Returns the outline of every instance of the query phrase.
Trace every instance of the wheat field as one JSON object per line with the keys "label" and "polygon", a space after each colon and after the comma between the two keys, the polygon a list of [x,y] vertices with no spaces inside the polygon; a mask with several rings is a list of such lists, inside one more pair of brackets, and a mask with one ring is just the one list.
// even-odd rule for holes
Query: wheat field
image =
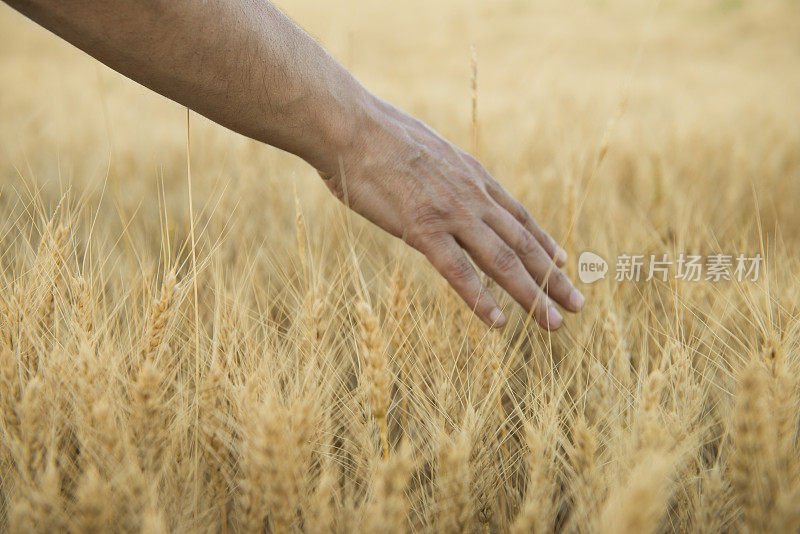
{"label": "wheat field", "polygon": [[[800,527],[800,450],[798,443],[800,356],[800,211],[800,3],[787,0],[632,0],[376,2],[296,0],[278,3],[372,90],[418,116],[479,158],[567,250],[573,279],[581,251],[591,250],[611,263],[605,279],[580,286],[588,305],[555,333],[540,330],[505,296],[501,302],[510,319],[503,331],[486,330],[421,256],[335,202],[311,168],[291,156],[228,132],[169,101],[127,80],[0,4],[0,244],[0,526],[8,532],[695,532],[797,532]],[[759,279],[615,281],[614,259],[621,254],[675,255],[760,254],[764,261]]]}

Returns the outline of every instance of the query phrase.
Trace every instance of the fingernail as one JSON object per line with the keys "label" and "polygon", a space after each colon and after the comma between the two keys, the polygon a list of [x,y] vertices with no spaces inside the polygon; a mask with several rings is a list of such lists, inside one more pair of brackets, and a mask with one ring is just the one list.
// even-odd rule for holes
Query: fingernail
{"label": "fingernail", "polygon": [[555,307],[549,307],[547,314],[548,324],[550,328],[555,329],[561,326],[562,320],[563,320],[561,315]]}
{"label": "fingernail", "polygon": [[499,308],[495,308],[490,314],[489,319],[493,326],[497,327],[504,326],[506,319],[503,313]]}
{"label": "fingernail", "polygon": [[570,295],[570,304],[573,309],[579,310],[583,307],[585,303],[585,299],[581,292],[574,288]]}
{"label": "fingernail", "polygon": [[564,264],[566,263],[568,258],[566,253],[564,249],[559,247],[555,257],[556,261],[556,262],[559,266]]}

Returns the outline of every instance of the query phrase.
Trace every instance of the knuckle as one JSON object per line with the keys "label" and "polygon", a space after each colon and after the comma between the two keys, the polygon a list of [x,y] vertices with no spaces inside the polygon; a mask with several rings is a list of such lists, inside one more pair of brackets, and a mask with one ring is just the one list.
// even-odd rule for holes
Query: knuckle
{"label": "knuckle", "polygon": [[501,185],[493,178],[489,176],[484,180],[484,184],[487,192],[494,198],[498,198],[501,197],[504,191]]}
{"label": "knuckle", "polygon": [[466,163],[470,166],[476,168],[480,166],[480,164],[478,160],[472,155],[464,152],[461,152],[461,154]]}
{"label": "knuckle", "polygon": [[554,268],[545,281],[544,287],[545,291],[548,295],[565,294],[571,289],[571,283],[565,274],[559,268]]}
{"label": "knuckle", "polygon": [[554,267],[553,275],[552,276],[555,282],[559,286],[564,289],[568,289],[573,285],[569,279],[563,271],[556,267]]}
{"label": "knuckle", "polygon": [[490,198],[487,192],[485,184],[481,183],[480,181],[469,175],[462,175],[465,189],[468,196],[468,198],[474,199],[480,201],[488,201]]}
{"label": "knuckle", "polygon": [[546,232],[534,224],[533,227],[533,233],[544,249],[550,254],[556,254],[558,246],[555,240]]}
{"label": "knuckle", "polygon": [[510,273],[515,269],[517,260],[518,260],[516,253],[509,247],[503,243],[496,252],[493,263],[496,270],[501,273]]}
{"label": "knuckle", "polygon": [[512,215],[520,221],[528,225],[535,226],[535,222],[532,217],[527,210],[520,202],[515,200],[512,206]]}
{"label": "knuckle", "polygon": [[421,166],[425,160],[429,158],[429,152],[421,145],[417,143],[411,143],[404,156],[408,164],[414,168]]}
{"label": "knuckle", "polygon": [[465,154],[465,159],[469,167],[470,167],[475,171],[484,176],[489,176],[489,174],[481,163],[473,156],[469,154]]}
{"label": "knuckle", "polygon": [[472,276],[472,267],[466,257],[454,257],[445,265],[443,274],[450,282],[459,283],[469,280]]}
{"label": "knuckle", "polygon": [[539,250],[539,246],[538,242],[528,231],[523,229],[518,241],[517,248],[521,257],[529,257],[535,254]]}
{"label": "knuckle", "polygon": [[431,255],[436,252],[435,256],[441,256],[441,250],[447,250],[448,244],[446,240],[447,235],[443,232],[415,227],[406,231],[403,236],[405,243],[421,252],[435,264]]}
{"label": "knuckle", "polygon": [[433,234],[440,231],[444,218],[444,211],[432,203],[425,203],[416,207],[413,212],[412,233],[421,236],[425,236]]}
{"label": "knuckle", "polygon": [[460,195],[453,191],[444,191],[439,195],[440,199],[439,219],[441,224],[448,227],[443,229],[467,230],[473,228],[476,220],[474,206],[468,195]]}
{"label": "knuckle", "polygon": [[569,278],[560,270],[556,268],[555,271],[555,281],[557,285],[557,290],[562,294],[566,296],[573,289],[573,285]]}
{"label": "knuckle", "polygon": [[406,244],[419,251],[426,253],[430,249],[436,246],[435,239],[436,234],[432,232],[428,232],[416,227],[412,227],[405,231],[403,235],[403,240]]}

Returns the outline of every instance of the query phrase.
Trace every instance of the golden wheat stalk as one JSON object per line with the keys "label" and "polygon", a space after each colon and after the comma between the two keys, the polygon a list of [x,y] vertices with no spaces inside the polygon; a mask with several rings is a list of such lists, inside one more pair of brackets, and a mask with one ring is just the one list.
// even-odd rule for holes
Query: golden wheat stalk
{"label": "golden wheat stalk", "polygon": [[377,319],[368,303],[362,301],[357,306],[359,320],[361,345],[364,362],[363,377],[362,381],[370,411],[379,429],[383,459],[388,458],[388,425],[387,420],[390,401],[390,376],[385,351],[385,346]]}

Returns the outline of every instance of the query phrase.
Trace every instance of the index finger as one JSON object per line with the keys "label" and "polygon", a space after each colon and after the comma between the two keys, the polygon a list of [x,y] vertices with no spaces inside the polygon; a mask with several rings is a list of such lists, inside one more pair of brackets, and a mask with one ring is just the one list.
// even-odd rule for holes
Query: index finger
{"label": "index finger", "polygon": [[544,231],[530,214],[524,206],[502,187],[499,183],[492,179],[487,187],[487,190],[494,200],[507,211],[525,227],[537,240],[548,255],[555,260],[557,266],[561,267],[565,265],[567,260],[567,254],[546,231]]}

